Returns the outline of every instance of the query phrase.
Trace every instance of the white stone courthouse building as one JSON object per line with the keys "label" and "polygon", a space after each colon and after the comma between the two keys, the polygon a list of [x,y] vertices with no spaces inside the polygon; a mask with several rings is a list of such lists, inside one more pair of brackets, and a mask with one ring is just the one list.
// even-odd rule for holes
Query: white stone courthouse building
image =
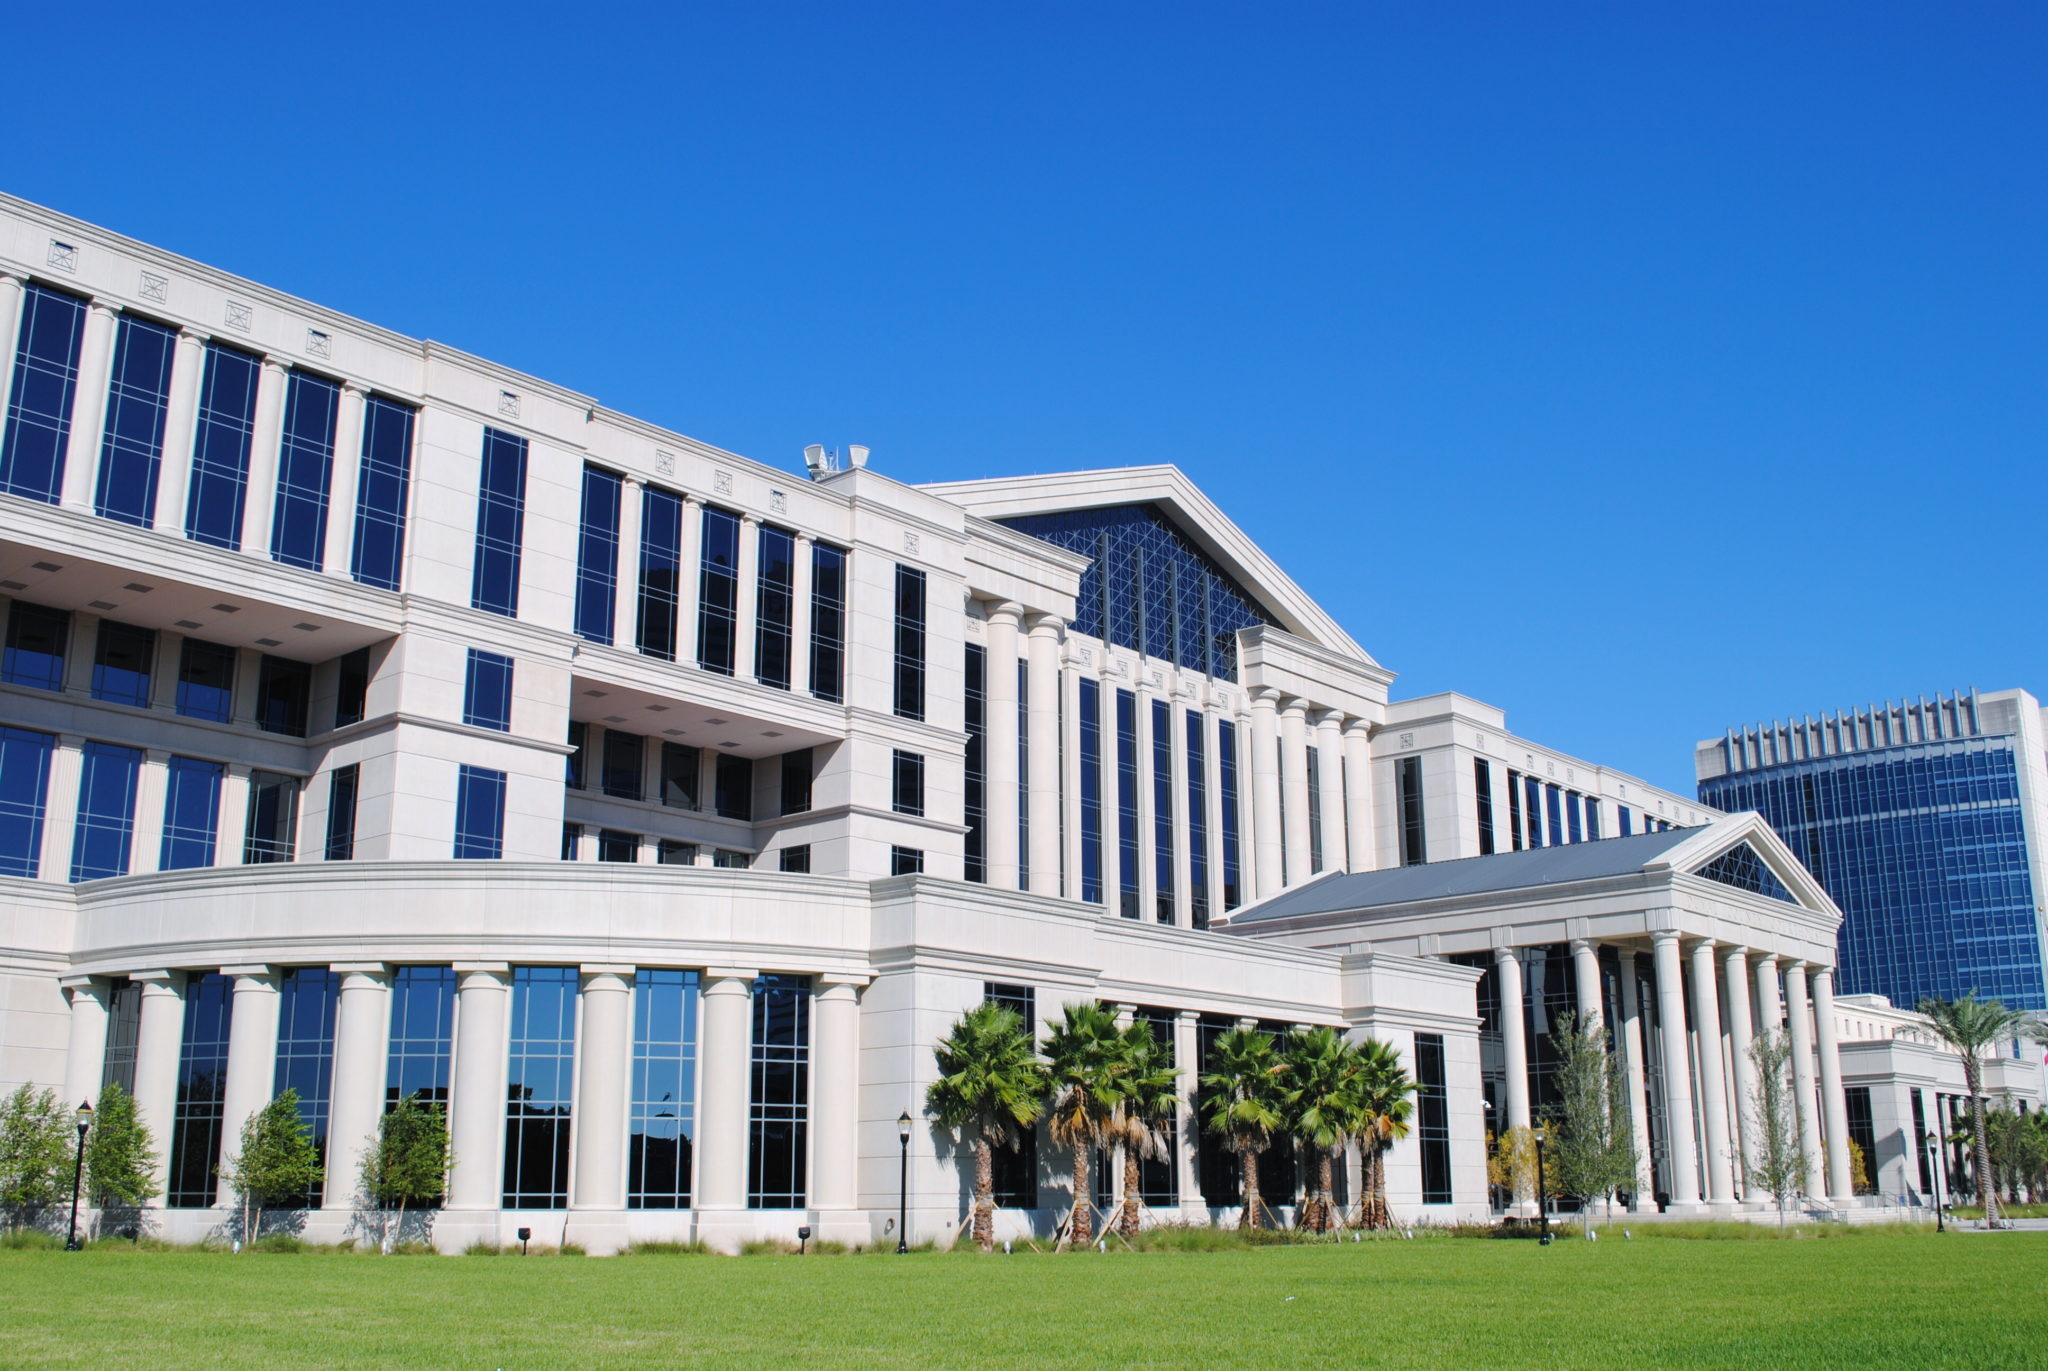
{"label": "white stone courthouse building", "polygon": [[[808,454],[803,472],[721,451],[477,357],[398,335],[13,198],[0,199],[0,1086],[50,1084],[72,1105],[116,1081],[133,1093],[162,1150],[159,1231],[191,1241],[228,1219],[217,1166],[251,1111],[294,1087],[327,1171],[304,1231],[331,1240],[351,1230],[359,1159],[383,1109],[408,1093],[447,1102],[456,1161],[433,1237],[445,1250],[516,1233],[608,1252],[638,1239],[895,1241],[902,1113],[911,1114],[907,1206],[912,1240],[951,1241],[968,1203],[972,1164],[920,1117],[935,1042],[965,1008],[995,997],[1042,1025],[1070,1001],[1101,998],[1149,1021],[1173,1048],[1188,1096],[1168,1159],[1144,1167],[1144,1200],[1160,1220],[1235,1221],[1236,1164],[1195,1126],[1196,1073],[1212,1035],[1239,1022],[1330,1025],[1394,1043],[1419,1083],[1414,1129],[1389,1159],[1393,1207],[1410,1221],[1488,1216],[1485,1135],[1541,1113],[1555,1009],[1601,1014],[1625,1055],[1645,1162],[1638,1205],[1731,1210],[1744,1203],[1744,1044],[1758,1027],[1790,1023],[1818,1196],[1848,1199],[1843,1062],[1830,996],[1837,910],[1766,827],[1515,737],[1499,710],[1456,695],[1391,700],[1393,677],[1172,466],[906,486],[853,451]],[[1005,1233],[1046,1232],[1068,1199],[1065,1161],[1040,1137],[998,1171]]]}

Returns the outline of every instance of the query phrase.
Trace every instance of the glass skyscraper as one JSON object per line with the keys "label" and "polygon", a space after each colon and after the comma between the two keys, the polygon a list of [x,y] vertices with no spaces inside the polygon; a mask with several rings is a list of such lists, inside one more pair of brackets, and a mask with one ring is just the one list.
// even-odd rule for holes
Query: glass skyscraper
{"label": "glass skyscraper", "polygon": [[2021,691],[1972,693],[1741,729],[1698,747],[1699,799],[1726,812],[1757,810],[1825,886],[1845,915],[1839,937],[1840,992],[1882,995],[1908,1009],[1926,997],[1953,998],[1972,991],[2016,1008],[2048,1010],[2048,977],[2044,977],[2042,817],[2048,794],[2041,707]]}

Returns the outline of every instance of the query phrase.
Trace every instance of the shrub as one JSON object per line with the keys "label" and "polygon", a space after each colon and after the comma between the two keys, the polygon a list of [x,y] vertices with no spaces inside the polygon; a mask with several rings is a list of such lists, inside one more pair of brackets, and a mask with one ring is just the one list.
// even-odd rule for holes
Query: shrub
{"label": "shrub", "polygon": [[0,1233],[0,1249],[11,1250],[50,1250],[61,1249],[64,1245],[64,1239],[38,1229],[23,1228]]}
{"label": "shrub", "polygon": [[698,1256],[711,1255],[711,1250],[700,1241],[683,1242],[677,1241],[654,1241],[633,1244],[619,1254],[623,1256]]}
{"label": "shrub", "polygon": [[317,1245],[309,1243],[295,1235],[284,1233],[274,1233],[257,1238],[245,1246],[247,1251],[270,1254],[297,1254],[318,1250]]}
{"label": "shrub", "polygon": [[504,1255],[507,1249],[494,1242],[480,1239],[468,1245],[464,1250],[463,1255],[468,1256],[494,1257]]}

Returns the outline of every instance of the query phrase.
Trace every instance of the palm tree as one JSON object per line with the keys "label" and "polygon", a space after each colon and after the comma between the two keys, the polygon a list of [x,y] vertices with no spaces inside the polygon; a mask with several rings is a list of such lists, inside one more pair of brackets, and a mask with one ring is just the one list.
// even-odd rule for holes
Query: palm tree
{"label": "palm tree", "polygon": [[1923,999],[1917,1008],[1930,1019],[1933,1033],[1961,1057],[1972,1116],[1973,1164],[1977,1190],[1984,1202],[1986,1227],[1997,1226],[1997,1199],[1992,1182],[1982,1100],[1983,1054],[2000,1041],[2024,1036],[2043,1037],[2043,1025],[2030,1014],[2006,1008],[2000,1000],[1979,1000],[1973,991],[1956,1000]]}
{"label": "palm tree", "polygon": [[1358,1050],[1331,1027],[1316,1027],[1290,1033],[1283,1054],[1282,1098],[1289,1130],[1315,1153],[1318,1165],[1314,1192],[1301,1216],[1302,1226],[1327,1233],[1337,1218],[1334,1205],[1334,1165],[1346,1144],[1364,1129],[1366,1117],[1358,1090],[1359,1062]]}
{"label": "palm tree", "polygon": [[1054,1025],[1045,1046],[1050,1094],[1049,1131],[1055,1143],[1071,1149],[1073,1194],[1071,1236],[1075,1245],[1086,1244],[1094,1238],[1090,1174],[1091,1150],[1103,1144],[1120,1085],[1120,1059],[1123,1054],[1123,1039],[1112,1012],[1099,1001],[1066,1005],[1062,1021]]}
{"label": "palm tree", "polygon": [[1368,1037],[1358,1043],[1358,1093],[1364,1119],[1360,1137],[1367,1202],[1364,1206],[1363,1225],[1375,1229],[1387,1227],[1392,1223],[1386,1194],[1385,1157],[1393,1144],[1408,1135],[1416,1083],[1407,1073],[1396,1050],[1384,1041]]}
{"label": "palm tree", "polygon": [[1041,1112],[1045,1075],[1024,1019],[1014,1008],[986,1002],[964,1013],[934,1050],[939,1075],[926,1092],[926,1110],[943,1127],[970,1143],[975,1161],[974,1240],[983,1252],[993,1249],[993,1147],[1015,1148]]}
{"label": "palm tree", "polygon": [[1242,1169],[1243,1205],[1240,1227],[1256,1227],[1262,1207],[1258,1182],[1258,1159],[1285,1123],[1282,1108],[1279,1056],[1273,1035],[1256,1029],[1236,1028],[1218,1035],[1213,1041],[1200,1083],[1207,1098],[1205,1126],[1223,1137],[1225,1147],[1239,1155]]}
{"label": "palm tree", "polygon": [[1105,1134],[1107,1141],[1124,1146],[1124,1197],[1119,1216],[1119,1231],[1128,1237],[1139,1230],[1141,1159],[1166,1157],[1166,1124],[1175,1117],[1179,1103],[1177,1072],[1167,1048],[1159,1042],[1149,1022],[1137,1019],[1122,1034],[1115,1082]]}

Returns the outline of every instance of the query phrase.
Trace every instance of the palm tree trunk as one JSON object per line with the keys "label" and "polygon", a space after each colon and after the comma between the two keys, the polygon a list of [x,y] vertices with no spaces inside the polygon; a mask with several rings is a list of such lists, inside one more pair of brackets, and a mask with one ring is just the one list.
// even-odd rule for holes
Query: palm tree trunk
{"label": "palm tree trunk", "polygon": [[1086,1141],[1077,1141],[1073,1147],[1072,1178],[1073,1189],[1072,1228],[1072,1241],[1076,1246],[1089,1244],[1093,1238],[1093,1217],[1090,1178],[1090,1144]]}
{"label": "palm tree trunk", "polygon": [[1334,1196],[1334,1149],[1321,1149],[1319,1160],[1318,1185],[1319,1194],[1318,1231],[1329,1232],[1335,1225]]}
{"label": "palm tree trunk", "polygon": [[1243,1197],[1243,1211],[1240,1223],[1240,1229],[1259,1227],[1259,1212],[1262,1207],[1259,1190],[1258,1169],[1258,1154],[1247,1150],[1240,1153]]}
{"label": "palm tree trunk", "polygon": [[1996,1191],[1991,1178],[1984,1114],[1980,1093],[1981,1085],[1980,1066],[1973,1053],[1965,1056],[1966,1083],[1970,1098],[1972,1118],[1974,1165],[1978,1190],[1984,1204],[1986,1228],[1995,1227],[1998,1220]]}
{"label": "palm tree trunk", "polygon": [[975,1193],[972,1231],[974,1240],[981,1251],[985,1253],[992,1251],[993,1236],[992,1201],[993,1181],[992,1148],[989,1138],[982,1136],[974,1140],[975,1174]]}
{"label": "palm tree trunk", "polygon": [[1119,1231],[1126,1238],[1135,1236],[1139,1230],[1140,1178],[1140,1161],[1136,1146],[1127,1142],[1124,1148],[1124,1196],[1120,1208]]}
{"label": "palm tree trunk", "polygon": [[1372,1192],[1373,1226],[1376,1230],[1391,1227],[1391,1219],[1386,1190],[1385,1145],[1376,1145],[1373,1150],[1371,1166],[1372,1176]]}

